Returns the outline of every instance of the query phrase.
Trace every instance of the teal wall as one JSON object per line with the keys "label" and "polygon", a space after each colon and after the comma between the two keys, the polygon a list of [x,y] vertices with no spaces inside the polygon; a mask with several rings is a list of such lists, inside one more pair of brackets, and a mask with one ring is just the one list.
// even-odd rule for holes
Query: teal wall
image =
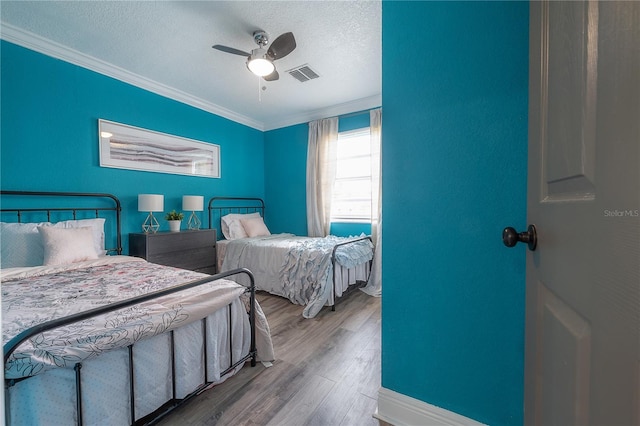
{"label": "teal wall", "polygon": [[383,199],[384,225],[382,324],[382,386],[491,425],[520,425],[523,421],[523,387],[525,248],[507,249],[501,243],[501,230],[506,226],[526,227],[528,62],[528,2],[383,2]]}
{"label": "teal wall", "polygon": [[[159,193],[165,195],[165,211],[181,208],[181,196],[187,194],[204,195],[206,199],[215,195],[264,197],[264,136],[262,132],[85,69],[3,41],[1,47],[1,155],[0,182],[3,189],[107,192],[117,195],[123,203],[123,239],[126,245],[126,233],[139,231],[145,214],[137,212],[137,193]],[[99,166],[98,141],[98,122],[100,118],[220,145],[222,178],[217,179],[105,168]],[[161,220],[161,229],[168,229],[166,222]]]}
{"label": "teal wall", "polygon": [[305,123],[280,129],[265,132],[265,200],[267,208],[265,212],[266,222],[272,233],[290,232],[299,235],[307,235],[306,210],[306,163],[308,132],[308,124]]}
{"label": "teal wall", "polygon": [[370,115],[369,111],[363,111],[363,112],[351,114],[339,118],[339,132],[345,132],[357,129],[365,128],[370,126]]}

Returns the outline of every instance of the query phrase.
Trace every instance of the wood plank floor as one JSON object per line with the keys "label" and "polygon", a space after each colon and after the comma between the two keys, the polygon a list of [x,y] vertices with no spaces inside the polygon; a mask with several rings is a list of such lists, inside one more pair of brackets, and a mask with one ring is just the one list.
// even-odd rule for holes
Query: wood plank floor
{"label": "wood plank floor", "polygon": [[237,375],[200,395],[162,420],[159,424],[166,426],[179,425],[314,425],[377,426],[378,422],[372,416],[377,406],[377,394],[380,384],[380,299],[369,296],[358,290],[350,294],[338,304],[335,313],[325,306],[315,319],[302,318],[302,307],[291,304],[288,300],[263,293],[258,293],[257,298],[267,317],[271,329],[276,358],[272,367],[266,368],[259,362],[255,368],[246,364]]}

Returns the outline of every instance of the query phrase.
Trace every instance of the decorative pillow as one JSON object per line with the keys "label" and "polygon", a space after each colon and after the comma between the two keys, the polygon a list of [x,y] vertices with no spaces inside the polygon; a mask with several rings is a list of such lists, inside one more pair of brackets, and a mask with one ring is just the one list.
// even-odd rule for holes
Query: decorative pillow
{"label": "decorative pillow", "polygon": [[[255,213],[243,214],[232,213],[226,215],[221,218],[221,229],[222,233],[226,239],[234,239],[230,231],[230,226],[232,222],[241,219],[241,218],[260,217],[260,212],[253,212]],[[235,237],[238,238],[243,238],[241,237]]]}
{"label": "decorative pillow", "polygon": [[248,218],[239,219],[246,232],[249,237],[266,236],[271,235],[270,231],[269,231],[264,222],[262,217]]}
{"label": "decorative pillow", "polygon": [[44,265],[53,265],[73,263],[85,260],[97,259],[98,255],[94,247],[93,228],[89,227],[71,228],[62,228],[50,226],[41,226],[37,228],[41,236],[44,249]]}
{"label": "decorative pillow", "polygon": [[2,222],[0,225],[0,265],[2,268],[25,267],[39,266],[43,264],[43,258],[44,254],[42,240],[37,229],[40,226],[52,225],[48,222],[34,223],[8,223]]}
{"label": "decorative pillow", "polygon": [[105,246],[105,241],[104,230],[105,218],[95,218],[93,219],[70,220],[58,222],[52,226],[67,229],[72,228],[90,227],[92,230],[92,235],[95,251],[99,256],[106,255]]}

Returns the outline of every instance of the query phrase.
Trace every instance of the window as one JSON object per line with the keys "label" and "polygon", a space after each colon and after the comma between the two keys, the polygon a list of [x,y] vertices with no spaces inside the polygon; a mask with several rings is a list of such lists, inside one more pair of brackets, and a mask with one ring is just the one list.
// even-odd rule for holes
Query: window
{"label": "window", "polygon": [[370,128],[364,128],[351,131],[339,133],[337,145],[337,157],[336,178],[333,190],[331,209],[331,222],[371,222],[372,204],[372,182]]}

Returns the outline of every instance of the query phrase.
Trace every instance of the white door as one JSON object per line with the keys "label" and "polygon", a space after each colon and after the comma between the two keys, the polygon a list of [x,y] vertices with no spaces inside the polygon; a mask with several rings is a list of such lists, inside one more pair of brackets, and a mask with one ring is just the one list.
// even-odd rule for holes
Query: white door
{"label": "white door", "polygon": [[527,251],[525,385],[525,423],[532,425],[640,425],[640,35],[640,2],[544,2],[532,1],[530,20],[530,71],[528,221],[536,225],[538,242],[536,251]]}

